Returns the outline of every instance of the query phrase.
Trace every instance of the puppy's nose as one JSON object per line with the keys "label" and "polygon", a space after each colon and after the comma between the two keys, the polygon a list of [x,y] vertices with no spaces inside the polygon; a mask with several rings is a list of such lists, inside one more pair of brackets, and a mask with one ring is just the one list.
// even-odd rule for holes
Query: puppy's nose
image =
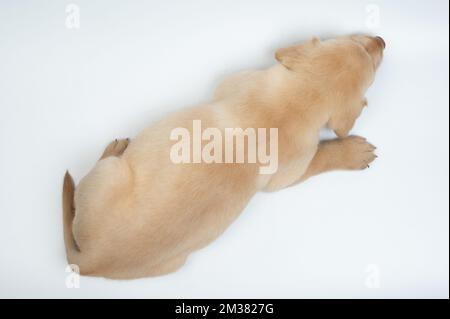
{"label": "puppy's nose", "polygon": [[376,36],[375,39],[380,43],[384,50],[386,48],[386,44],[383,38],[379,36]]}

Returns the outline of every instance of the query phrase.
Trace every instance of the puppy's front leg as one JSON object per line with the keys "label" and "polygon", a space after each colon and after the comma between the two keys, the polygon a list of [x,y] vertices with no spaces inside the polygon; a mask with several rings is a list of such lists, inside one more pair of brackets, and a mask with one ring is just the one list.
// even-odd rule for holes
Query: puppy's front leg
{"label": "puppy's front leg", "polygon": [[351,136],[344,138],[340,138],[321,142],[317,151],[314,157],[305,173],[295,184],[303,181],[310,177],[327,171],[338,170],[360,170],[368,168],[370,163],[377,157],[374,153],[376,147],[371,144],[364,138],[357,136]]}
{"label": "puppy's front leg", "polygon": [[101,157],[100,156],[100,160],[110,156],[115,156],[117,157],[123,154],[123,153],[127,147],[130,141],[129,137],[126,139],[116,139],[109,144],[104,151]]}

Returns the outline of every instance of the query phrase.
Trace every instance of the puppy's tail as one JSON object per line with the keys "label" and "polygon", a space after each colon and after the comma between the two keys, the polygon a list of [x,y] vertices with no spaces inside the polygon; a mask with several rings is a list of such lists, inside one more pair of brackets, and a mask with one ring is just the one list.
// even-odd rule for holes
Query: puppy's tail
{"label": "puppy's tail", "polygon": [[82,257],[79,249],[74,238],[72,230],[72,225],[75,214],[74,200],[75,186],[74,182],[71,176],[67,170],[64,177],[62,197],[63,211],[63,225],[64,239],[67,257],[69,264],[74,264],[81,268]]}

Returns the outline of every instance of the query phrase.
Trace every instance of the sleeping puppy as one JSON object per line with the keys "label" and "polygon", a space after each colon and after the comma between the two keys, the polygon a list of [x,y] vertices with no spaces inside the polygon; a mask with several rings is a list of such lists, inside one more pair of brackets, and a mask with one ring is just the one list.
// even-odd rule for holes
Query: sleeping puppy
{"label": "sleeping puppy", "polygon": [[[98,162],[76,187],[70,175],[66,172],[63,189],[64,235],[68,262],[79,266],[80,274],[125,279],[162,275],[173,272],[181,267],[190,253],[203,247],[219,236],[238,216],[252,196],[259,191],[276,191],[295,184],[320,173],[332,170],[358,170],[367,168],[375,158],[373,146],[360,136],[347,136],[367,103],[364,95],[370,85],[381,62],[385,43],[380,37],[359,35],[341,37],[325,41],[315,38],[306,43],[278,50],[275,56],[279,63],[265,70],[243,72],[226,79],[217,89],[213,102],[178,112],[150,126],[132,140],[116,140],[109,144]],[[201,122],[202,127],[214,128],[214,132],[220,135],[230,128],[276,129],[275,140],[277,148],[276,168],[261,173],[261,164],[254,161],[236,162],[174,160],[175,131],[196,135],[195,123]],[[214,150],[213,158],[221,160],[228,145],[237,146],[237,138],[251,138],[241,129],[235,137]],[[319,130],[326,125],[338,135],[336,139],[320,142]],[[208,139],[188,144],[185,151],[194,153],[205,147]],[[249,157],[255,149],[249,143],[244,155]],[[264,148],[272,143],[262,141]]]}

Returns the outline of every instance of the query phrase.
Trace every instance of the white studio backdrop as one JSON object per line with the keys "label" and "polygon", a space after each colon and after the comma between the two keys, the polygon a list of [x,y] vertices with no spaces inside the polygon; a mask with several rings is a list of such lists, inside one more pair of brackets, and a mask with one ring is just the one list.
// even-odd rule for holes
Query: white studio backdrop
{"label": "white studio backdrop", "polygon": [[[309,1],[289,0],[209,1],[205,0],[185,1],[25,1],[1,0],[0,5],[0,233],[0,297],[108,298],[112,297],[177,298],[215,297],[282,298],[425,298],[449,296],[449,221],[448,217],[449,131],[449,31],[448,1]],[[273,55],[276,48],[318,36],[326,38],[350,33],[380,34],[386,41],[385,59],[368,94],[369,105],[352,132],[366,137],[376,146],[379,157],[369,170],[361,172],[338,172],[321,175],[295,187],[271,194],[258,194],[225,234],[208,247],[192,255],[180,271],[164,277],[122,281],[83,277],[74,282],[67,271],[62,234],[61,190],[63,173],[68,168],[78,181],[90,169],[107,143],[115,137],[132,137],[146,126],[170,112],[210,100],[214,87],[226,75],[247,68],[263,68],[275,63]]]}

